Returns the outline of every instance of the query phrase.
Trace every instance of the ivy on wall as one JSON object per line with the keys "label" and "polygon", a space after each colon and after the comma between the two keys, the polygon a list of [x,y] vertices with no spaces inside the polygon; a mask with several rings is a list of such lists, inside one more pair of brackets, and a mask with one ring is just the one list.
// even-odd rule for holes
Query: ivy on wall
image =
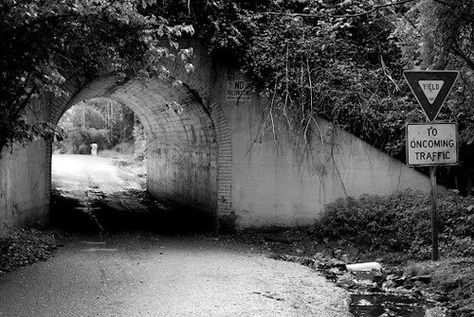
{"label": "ivy on wall", "polygon": [[192,71],[193,66],[188,62],[193,50],[179,48],[177,38],[193,34],[206,43],[213,58],[244,71],[259,92],[268,98],[264,123],[278,141],[280,131],[275,121],[284,122],[295,144],[305,147],[317,128],[315,117],[319,115],[393,156],[404,159],[404,126],[407,121],[425,120],[401,75],[403,70],[418,67],[425,69],[461,69],[461,78],[440,118],[458,121],[461,142],[461,160],[464,167],[473,152],[474,118],[472,103],[474,60],[474,5],[471,1],[415,0],[235,0],[134,0],[126,1],[104,0],[56,0],[52,1],[30,0],[5,0],[0,3],[0,35],[3,45],[0,49],[2,71],[0,91],[0,145],[12,139],[31,135],[31,125],[20,116],[25,105],[44,91],[60,95],[64,72],[73,72],[79,76],[90,78],[105,70],[128,74],[148,76],[166,74],[162,61],[167,58],[182,60],[187,70]]}

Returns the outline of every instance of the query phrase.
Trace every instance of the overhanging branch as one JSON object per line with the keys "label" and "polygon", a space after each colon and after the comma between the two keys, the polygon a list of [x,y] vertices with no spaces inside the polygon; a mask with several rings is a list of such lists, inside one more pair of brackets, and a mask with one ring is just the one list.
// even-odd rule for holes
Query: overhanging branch
{"label": "overhanging branch", "polygon": [[400,5],[411,2],[419,1],[417,0],[403,0],[399,1],[381,5],[376,5],[371,9],[360,13],[354,14],[337,15],[325,14],[310,14],[300,13],[278,12],[273,12],[271,11],[263,12],[260,14],[267,15],[282,15],[298,17],[304,17],[321,18],[325,17],[346,18],[357,17],[369,14],[383,8]]}
{"label": "overhanging branch", "polygon": [[470,58],[460,49],[459,45],[456,40],[453,40],[453,44],[451,47],[452,52],[457,56],[461,58],[473,71],[474,69],[474,61]]}

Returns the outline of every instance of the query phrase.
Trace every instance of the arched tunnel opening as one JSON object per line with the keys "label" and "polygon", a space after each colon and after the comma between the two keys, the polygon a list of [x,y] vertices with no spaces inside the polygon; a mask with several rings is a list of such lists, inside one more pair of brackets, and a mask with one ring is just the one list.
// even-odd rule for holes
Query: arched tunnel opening
{"label": "arched tunnel opening", "polygon": [[[165,233],[203,232],[216,230],[218,225],[218,146],[215,126],[209,112],[196,94],[184,85],[177,85],[170,80],[129,81],[118,85],[115,77],[106,77],[91,83],[83,88],[71,98],[51,120],[60,130],[65,128],[67,121],[75,120],[84,126],[72,136],[80,139],[89,129],[95,133],[95,137],[86,138],[87,142],[73,142],[69,138],[65,144],[53,143],[51,152],[52,180],[51,219],[53,224],[68,230],[86,232],[111,232],[135,230],[142,230]],[[131,171],[128,160],[114,156],[118,151],[110,151],[112,141],[106,134],[111,131],[99,131],[97,122],[90,122],[101,105],[114,105],[134,117],[134,127],[143,127],[143,133],[146,137],[146,148],[143,153],[141,172]],[[128,148],[128,155],[140,155]],[[80,118],[71,118],[71,110]],[[65,151],[72,154],[58,154]],[[96,105],[92,110],[86,108]]]}

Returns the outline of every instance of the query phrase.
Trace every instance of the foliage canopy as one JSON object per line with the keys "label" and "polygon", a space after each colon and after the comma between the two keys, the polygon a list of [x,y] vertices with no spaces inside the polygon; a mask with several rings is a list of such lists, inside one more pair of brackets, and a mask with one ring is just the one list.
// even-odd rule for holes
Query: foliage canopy
{"label": "foliage canopy", "polygon": [[424,121],[424,117],[402,76],[403,69],[458,69],[462,74],[439,119],[459,122],[461,165],[441,177],[450,185],[470,191],[470,179],[474,179],[474,113],[472,105],[474,86],[473,78],[474,64],[474,5],[473,1],[411,0],[390,1],[386,0],[302,0],[232,1],[216,0],[211,2],[191,1],[191,13],[196,12],[188,22],[196,26],[197,34],[209,42],[211,52],[216,57],[240,66],[253,81],[257,89],[271,100],[266,108],[266,127],[273,131],[276,140],[281,135],[277,120],[286,122],[284,136],[288,128],[294,143],[304,148],[310,144],[309,137],[319,130],[314,116],[323,117],[395,157],[404,160],[404,127],[407,122]]}
{"label": "foliage canopy", "polygon": [[102,72],[117,72],[124,76],[131,73],[148,76],[166,73],[162,60],[180,55],[187,65],[190,51],[185,49],[180,50],[176,39],[185,34],[194,33],[192,26],[182,24],[170,26],[167,20],[148,9],[152,1],[133,0],[129,1],[99,0],[1,0],[0,5],[0,39],[3,44],[0,48],[0,110],[0,148],[8,141],[31,138],[37,128],[23,118],[24,110],[31,101],[48,92],[60,95],[65,93],[61,88],[66,76],[79,78],[90,79]]}
{"label": "foliage canopy", "polygon": [[235,0],[131,0],[127,1],[105,0],[3,0],[0,5],[0,37],[5,44],[0,49],[2,68],[0,106],[4,110],[0,111],[1,145],[8,139],[27,137],[29,125],[21,119],[21,111],[30,100],[46,90],[60,95],[65,73],[90,78],[102,71],[141,74],[147,76],[166,73],[161,60],[181,55],[188,70],[193,70],[188,60],[192,50],[178,48],[177,37],[196,31],[196,36],[206,43],[213,58],[242,69],[252,80],[256,89],[271,100],[266,109],[266,128],[273,132],[276,140],[280,137],[276,121],[283,121],[297,145],[304,147],[311,143],[309,139],[318,129],[315,117],[321,116],[394,156],[403,159],[404,126],[407,121],[420,121],[424,118],[402,78],[402,69],[461,69],[461,77],[440,118],[459,121],[462,165],[471,169],[469,161],[474,152],[474,114],[471,106],[473,98],[474,44],[474,5],[471,1],[417,0]]}

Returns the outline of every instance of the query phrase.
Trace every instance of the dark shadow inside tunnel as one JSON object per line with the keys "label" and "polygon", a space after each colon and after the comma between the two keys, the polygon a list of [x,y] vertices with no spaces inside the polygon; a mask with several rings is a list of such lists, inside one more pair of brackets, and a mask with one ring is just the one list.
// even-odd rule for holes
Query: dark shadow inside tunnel
{"label": "dark shadow inside tunnel", "polygon": [[160,202],[155,199],[146,191],[130,191],[126,193],[121,193],[122,196],[129,196],[133,199],[140,201],[142,207],[138,209],[131,209],[118,205],[116,201],[117,197],[99,198],[92,200],[88,206],[84,206],[81,200],[66,193],[54,190],[52,194],[52,203],[49,223],[53,228],[76,234],[112,234],[128,232],[143,232],[168,235],[202,233],[211,232],[215,229],[214,218],[194,208],[166,202]]}
{"label": "dark shadow inside tunnel", "polygon": [[[94,98],[75,105],[63,114],[57,125],[63,136],[62,141],[56,140],[52,147],[52,186],[50,224],[55,228],[75,233],[114,233],[134,231],[144,231],[165,234],[210,232],[215,228],[215,213],[206,212],[201,206],[183,203],[190,194],[185,182],[194,183],[193,187],[210,186],[189,178],[201,176],[195,170],[202,170],[202,166],[195,166],[207,158],[195,151],[185,156],[178,146],[165,146],[162,138],[167,135],[157,135],[156,130],[150,128],[153,123],[152,118],[137,114],[126,106],[108,98]],[[141,123],[140,118],[145,118],[146,122]],[[173,196],[166,193],[171,189]],[[190,171],[190,175],[183,174]]]}

